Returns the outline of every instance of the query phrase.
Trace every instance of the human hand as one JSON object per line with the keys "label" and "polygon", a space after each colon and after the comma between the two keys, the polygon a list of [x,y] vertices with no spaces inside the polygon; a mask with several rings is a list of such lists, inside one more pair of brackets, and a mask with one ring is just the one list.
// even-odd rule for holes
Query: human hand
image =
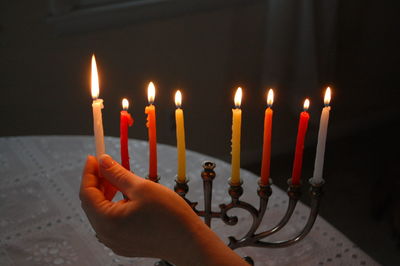
{"label": "human hand", "polygon": [[[82,206],[92,226],[96,232],[99,240],[119,255],[131,257],[155,257],[164,259],[178,265],[232,265],[233,260],[236,265],[247,265],[237,254],[232,251],[203,223],[183,199],[171,190],[161,185],[139,177],[124,168],[107,155],[102,155],[99,165],[95,157],[89,156],[83,173],[80,194]],[[110,201],[99,187],[100,183],[99,173],[107,180],[124,194],[128,198],[117,202]]]}

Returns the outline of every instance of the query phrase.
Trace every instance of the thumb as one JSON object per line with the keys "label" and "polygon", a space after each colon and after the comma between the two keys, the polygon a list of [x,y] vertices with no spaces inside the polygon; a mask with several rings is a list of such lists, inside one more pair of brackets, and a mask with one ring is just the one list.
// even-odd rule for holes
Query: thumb
{"label": "thumb", "polygon": [[101,175],[117,188],[124,194],[129,197],[131,191],[134,187],[135,182],[139,178],[131,172],[127,170],[122,166],[114,160],[113,161],[112,157],[104,153],[100,158],[100,171]]}

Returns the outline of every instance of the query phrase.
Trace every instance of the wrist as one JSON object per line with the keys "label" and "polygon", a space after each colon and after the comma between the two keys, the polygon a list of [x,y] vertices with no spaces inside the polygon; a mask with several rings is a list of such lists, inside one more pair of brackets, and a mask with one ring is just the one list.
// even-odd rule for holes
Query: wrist
{"label": "wrist", "polygon": [[199,217],[195,216],[188,224],[188,230],[184,230],[185,234],[182,239],[180,246],[176,247],[175,252],[172,253],[174,257],[170,259],[176,266],[185,265],[201,266],[212,265],[217,265],[221,266],[226,265],[243,265],[248,266],[248,264],[238,255],[227,246]]}

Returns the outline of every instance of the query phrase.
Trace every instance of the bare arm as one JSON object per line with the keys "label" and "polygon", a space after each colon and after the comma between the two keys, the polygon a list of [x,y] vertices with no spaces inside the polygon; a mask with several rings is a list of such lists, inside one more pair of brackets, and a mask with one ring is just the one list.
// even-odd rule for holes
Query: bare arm
{"label": "bare arm", "polygon": [[[113,250],[116,254],[129,257],[150,257],[161,258],[177,265],[248,265],[245,261],[223,243],[217,235],[206,226],[181,197],[166,187],[139,177],[124,168],[107,155],[103,155],[99,165],[95,157],[89,155],[82,177],[80,196],[83,208],[100,241]],[[106,199],[107,192],[102,187],[98,171],[104,178],[126,195],[128,199],[115,202]]]}

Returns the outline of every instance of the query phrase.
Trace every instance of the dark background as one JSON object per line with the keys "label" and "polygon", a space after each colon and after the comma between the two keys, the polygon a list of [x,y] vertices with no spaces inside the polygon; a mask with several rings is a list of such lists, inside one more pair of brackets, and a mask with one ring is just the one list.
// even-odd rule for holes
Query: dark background
{"label": "dark background", "polygon": [[310,177],[312,173],[319,119],[324,89],[329,84],[333,89],[332,108],[325,163],[326,194],[320,214],[379,262],[385,265],[400,265],[399,235],[400,225],[398,134],[399,120],[398,96],[399,48],[399,10],[393,1],[354,0],[294,1],[261,0],[245,1],[156,1],[150,5],[140,1],[115,1],[111,4],[104,1],[105,6],[90,4],[94,1],[30,1],[0,1],[0,106],[1,136],[28,135],[92,135],[90,84],[90,56],[96,54],[100,78],[100,96],[106,102],[103,114],[105,135],[118,136],[120,101],[124,96],[131,100],[131,113],[136,122],[129,132],[131,138],[147,140],[144,109],[147,103],[146,86],[151,79],[156,83],[158,142],[175,145],[173,93],[178,88],[182,89],[188,148],[229,162],[231,110],[235,88],[239,85],[243,87],[242,166],[258,175],[260,166],[263,120],[267,87],[275,87],[272,174],[275,184],[286,190],[285,181],[290,175],[299,112],[305,97],[311,98],[311,119],[306,142],[303,178]]}

